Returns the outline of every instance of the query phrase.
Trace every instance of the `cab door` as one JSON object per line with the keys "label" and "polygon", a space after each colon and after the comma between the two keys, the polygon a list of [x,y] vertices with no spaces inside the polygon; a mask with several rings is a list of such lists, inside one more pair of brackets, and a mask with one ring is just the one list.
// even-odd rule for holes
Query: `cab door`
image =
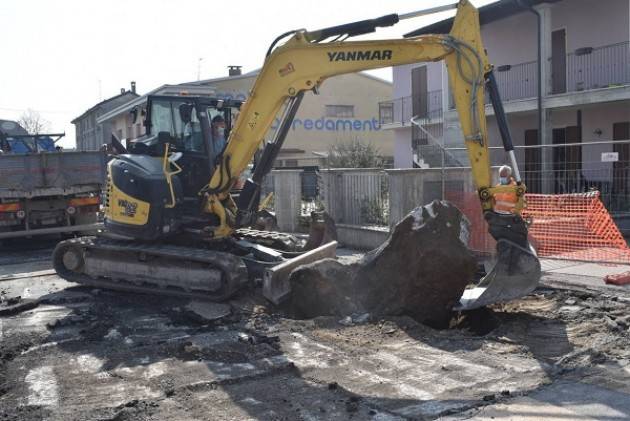
{"label": "cab door", "polygon": [[176,162],[182,168],[182,172],[179,176],[183,185],[184,195],[187,197],[196,197],[200,189],[209,181],[212,171],[212,165],[210,161],[201,120],[201,115],[206,110],[200,110],[197,106],[192,113],[190,122],[184,124],[181,137],[181,146],[183,146],[183,156]]}

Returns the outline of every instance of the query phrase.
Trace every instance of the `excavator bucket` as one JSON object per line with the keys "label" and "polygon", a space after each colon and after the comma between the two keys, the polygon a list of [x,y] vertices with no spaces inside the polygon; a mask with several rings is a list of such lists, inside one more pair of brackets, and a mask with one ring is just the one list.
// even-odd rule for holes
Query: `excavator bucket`
{"label": "excavator bucket", "polygon": [[337,240],[337,233],[334,221],[325,211],[313,211],[311,214],[311,220],[308,240],[304,246],[303,250],[305,251],[312,250],[330,242]]}
{"label": "excavator bucket", "polygon": [[496,263],[492,269],[472,288],[465,290],[455,310],[470,310],[491,304],[504,302],[525,296],[535,290],[538,285],[541,274],[540,262],[535,251],[528,241],[527,236],[527,224],[519,215],[506,215],[488,211],[485,216],[490,228],[490,232],[497,242],[497,254]]}

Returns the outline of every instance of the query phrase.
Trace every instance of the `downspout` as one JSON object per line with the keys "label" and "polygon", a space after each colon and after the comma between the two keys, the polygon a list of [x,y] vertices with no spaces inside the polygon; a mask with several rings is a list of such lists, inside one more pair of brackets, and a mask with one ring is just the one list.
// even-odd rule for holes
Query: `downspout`
{"label": "downspout", "polygon": [[539,12],[530,4],[525,4],[523,0],[515,0],[516,4],[536,15],[537,19],[537,71],[538,75],[537,79],[538,81],[537,106],[538,128],[537,132],[538,142],[538,146],[542,145],[542,129],[543,131],[542,122],[543,119],[542,112],[543,83],[542,78],[542,66],[543,66],[541,45],[542,37],[541,30],[542,22],[542,18]]}

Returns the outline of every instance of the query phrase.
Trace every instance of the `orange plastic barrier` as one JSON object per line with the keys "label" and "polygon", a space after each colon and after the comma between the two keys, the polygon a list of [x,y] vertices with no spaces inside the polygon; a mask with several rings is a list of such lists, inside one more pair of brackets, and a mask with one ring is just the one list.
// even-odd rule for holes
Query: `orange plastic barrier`
{"label": "orange plastic barrier", "polygon": [[599,192],[594,192],[555,195],[535,194],[526,194],[527,206],[522,213],[525,218],[532,218],[533,222],[529,231],[534,241],[540,256],[551,257],[561,259],[630,264],[630,249],[609,213],[599,198]]}
{"label": "orange plastic barrier", "polygon": [[[572,260],[626,264],[630,264],[630,250],[612,218],[599,198],[599,192],[595,192],[556,195],[552,194],[526,194],[527,207],[522,212],[524,218],[531,218],[532,223],[529,229],[530,241],[541,257]],[[477,194],[473,192],[446,192],[445,198],[457,206],[468,218],[471,223],[471,238],[468,246],[477,252],[492,253],[495,248],[495,242],[489,234],[487,224],[483,218]]]}

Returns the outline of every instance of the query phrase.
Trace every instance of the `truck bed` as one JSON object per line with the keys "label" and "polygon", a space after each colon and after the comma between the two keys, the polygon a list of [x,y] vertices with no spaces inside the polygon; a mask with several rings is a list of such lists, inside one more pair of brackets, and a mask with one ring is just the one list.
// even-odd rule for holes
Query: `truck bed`
{"label": "truck bed", "polygon": [[49,195],[70,194],[97,189],[104,183],[105,177],[106,156],[104,152],[98,151],[83,151],[81,152],[57,152],[30,154],[14,154],[0,155],[0,198],[26,198]]}

